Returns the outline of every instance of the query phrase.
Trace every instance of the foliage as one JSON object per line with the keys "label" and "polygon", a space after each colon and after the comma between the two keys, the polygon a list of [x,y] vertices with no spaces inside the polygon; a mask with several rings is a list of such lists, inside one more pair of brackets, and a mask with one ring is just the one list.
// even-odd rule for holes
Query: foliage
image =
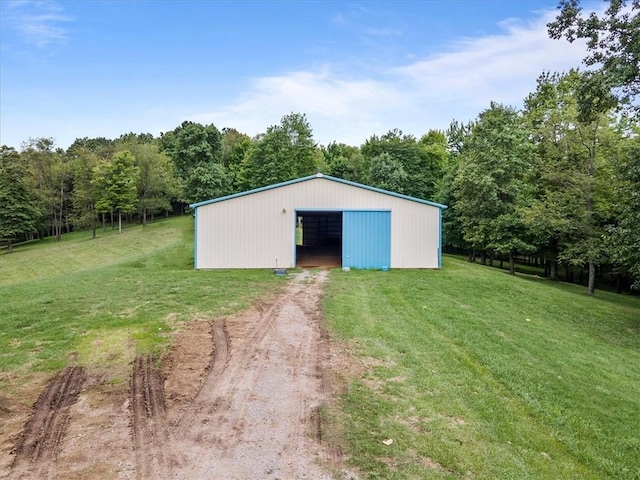
{"label": "foliage", "polygon": [[100,213],[113,212],[118,212],[119,222],[119,231],[122,232],[121,221],[122,213],[130,213],[136,211],[137,205],[137,185],[140,169],[134,165],[134,156],[128,151],[123,151],[115,154],[111,163],[103,162],[97,165],[94,171],[94,177],[93,181],[100,194],[95,206],[96,211]]}
{"label": "foliage", "polygon": [[458,169],[454,183],[456,202],[455,206],[464,230],[464,239],[476,248],[512,256],[517,252],[532,252],[534,248],[530,241],[529,234],[519,209],[529,201],[529,189],[525,179],[534,162],[533,146],[519,116],[515,110],[498,104],[492,103],[490,108],[481,113],[466,142],[464,151],[460,156]]}
{"label": "foliage", "polygon": [[315,145],[312,134],[312,130],[305,115],[297,113],[292,113],[283,117],[280,124],[269,127],[264,137],[260,139],[250,151],[245,159],[240,176],[240,184],[243,189],[252,189],[310,175],[316,172],[317,166],[315,155]]}
{"label": "foliage", "polygon": [[72,202],[73,208],[73,213],[71,219],[72,223],[79,229],[91,229],[95,239],[97,218],[96,203],[100,196],[100,192],[94,180],[96,169],[100,161],[98,156],[87,148],[82,147],[78,147],[73,150],[75,154],[71,163],[73,182]]}
{"label": "foliage", "polygon": [[332,142],[326,147],[322,148],[323,157],[327,167],[327,173],[332,176],[343,179],[364,184],[369,184],[369,167],[367,162],[358,147],[351,146],[341,143]]}
{"label": "foliage", "polygon": [[635,280],[633,287],[640,290],[640,131],[636,133],[625,141],[619,160],[616,165],[616,174],[620,184],[614,206],[617,211],[618,224],[610,228],[609,247],[614,261],[619,269],[628,271]]}
{"label": "foliage", "polygon": [[218,178],[212,183],[227,182],[225,189],[230,189],[230,180],[226,175],[220,176],[220,169],[214,166],[223,163],[223,135],[213,124],[207,125],[186,121],[172,131],[162,135],[160,141],[161,150],[172,159],[177,174],[181,179],[184,187],[181,199],[188,203],[194,203],[216,197],[219,190],[210,188],[212,175]]}
{"label": "foliage", "polygon": [[222,156],[222,163],[229,178],[227,190],[236,193],[242,190],[241,179],[241,175],[243,162],[248,156],[254,144],[248,135],[239,132],[235,129],[225,128],[223,131]]}
{"label": "foliage", "polygon": [[173,131],[162,134],[160,141],[160,147],[173,161],[178,175],[185,181],[192,173],[194,168],[200,165],[208,165],[221,162],[222,134],[214,125],[203,125],[189,121],[185,121]]}
{"label": "foliage", "polygon": [[65,222],[65,213],[68,207],[70,184],[70,166],[67,157],[61,149],[56,149],[53,138],[43,138],[28,139],[23,145],[21,155],[27,164],[31,174],[28,178],[33,182],[32,187],[37,208],[42,215],[38,223],[39,230],[55,235],[59,241]]}
{"label": "foliage", "polygon": [[422,199],[432,199],[437,190],[437,185],[441,177],[447,153],[444,144],[438,146],[439,137],[434,136],[437,140],[433,142],[432,137],[426,136],[419,142],[411,135],[404,135],[401,130],[395,129],[380,137],[374,135],[368,139],[361,148],[362,154],[370,166],[373,159],[383,154],[387,154],[393,161],[402,166],[406,174],[403,183],[400,187],[405,194]]}
{"label": "foliage", "polygon": [[73,156],[84,150],[84,151],[88,151],[94,154],[99,158],[103,160],[108,160],[115,152],[115,141],[103,137],[91,138],[85,137],[83,138],[79,138],[74,141],[67,150],[67,153]]}
{"label": "foliage", "polygon": [[[587,66],[596,66],[601,74],[600,79],[601,85],[608,90],[613,89],[618,91],[620,100],[624,102],[632,102],[640,92],[640,0],[609,0],[609,6],[601,17],[591,11],[587,16],[583,14],[580,0],[561,0],[559,6],[560,12],[556,20],[548,24],[549,35],[555,39],[565,38],[571,42],[577,39],[587,39],[588,54],[583,61]],[[636,113],[640,112],[640,104],[635,103]]]}
{"label": "foliage", "polygon": [[208,166],[202,165],[195,167],[192,173],[187,179],[184,184],[184,189],[187,193],[183,198],[190,203],[194,203],[206,199],[221,197],[232,193],[230,186],[231,182],[229,175],[222,165],[214,163]]}
{"label": "foliage", "polygon": [[149,141],[146,137],[139,138],[135,137],[134,139],[118,143],[119,147],[131,153],[135,160],[134,162],[139,171],[139,175],[137,183],[137,209],[142,219],[142,225],[146,225],[147,215],[172,211],[171,201],[179,196],[180,185],[175,173],[173,164],[168,156],[159,151],[157,143]]}
{"label": "foliage", "polygon": [[404,193],[404,189],[407,184],[408,176],[399,160],[394,159],[387,153],[383,153],[371,159],[369,178],[371,186],[377,187],[386,190],[399,193]]}
{"label": "foliage", "polygon": [[13,242],[25,235],[34,233],[36,229],[36,220],[39,213],[33,201],[32,195],[24,180],[24,176],[19,155],[14,149],[3,146],[0,149],[0,238],[7,243],[7,251],[11,253]]}

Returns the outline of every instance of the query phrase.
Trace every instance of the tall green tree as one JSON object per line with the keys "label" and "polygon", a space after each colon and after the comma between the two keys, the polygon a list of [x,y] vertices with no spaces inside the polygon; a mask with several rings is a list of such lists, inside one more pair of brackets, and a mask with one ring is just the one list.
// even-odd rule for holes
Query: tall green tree
{"label": "tall green tree", "polygon": [[617,188],[613,207],[616,213],[617,223],[609,229],[609,246],[611,250],[612,261],[622,270],[629,273],[633,279],[632,287],[640,291],[640,127],[636,126],[634,133],[625,139],[621,148],[619,157],[615,165],[615,173],[618,179],[619,188]]}
{"label": "tall green tree", "polygon": [[27,161],[34,182],[38,208],[42,214],[39,229],[44,232],[56,236],[57,240],[60,240],[63,227],[68,226],[69,194],[71,187],[71,180],[69,158],[61,149],[55,147],[55,141],[51,138],[38,138],[29,140],[22,145],[22,155]]}
{"label": "tall green tree", "polygon": [[[186,121],[172,131],[162,135],[160,141],[161,150],[172,159],[176,171],[182,182],[182,200],[189,204],[215,197],[218,193],[216,189],[211,189],[211,176],[224,172],[223,176],[218,178],[216,183],[226,182],[225,191],[231,191],[230,179],[224,168],[220,169],[215,165],[222,165],[223,159],[222,143],[223,139],[222,133],[213,124],[207,125]],[[203,177],[202,172],[207,172]]]}
{"label": "tall green tree", "polygon": [[116,146],[113,140],[102,137],[90,138],[84,137],[82,138],[78,138],[71,144],[67,150],[68,155],[78,155],[80,151],[87,151],[92,153],[102,160],[109,160],[116,151]]}
{"label": "tall green tree", "polygon": [[358,147],[348,145],[341,143],[333,142],[321,149],[327,169],[326,172],[330,175],[342,179],[365,184],[369,183],[369,164],[365,160]]}
{"label": "tall green tree", "polygon": [[[230,188],[225,187],[223,188],[234,193],[240,192],[242,188],[241,181],[241,171],[244,160],[249,154],[254,144],[249,136],[231,128],[223,128],[222,155],[222,164],[225,169],[224,174],[228,176],[228,181]],[[218,175],[217,179],[224,180],[222,176]],[[211,172],[213,178],[216,172]]]}
{"label": "tall green tree", "polygon": [[241,183],[244,188],[255,188],[310,175],[317,171],[316,150],[311,128],[305,114],[293,113],[283,117],[280,124],[268,128],[266,134],[257,142],[244,162],[241,177]]}
{"label": "tall green tree", "polygon": [[103,162],[96,166],[94,183],[101,193],[96,205],[96,211],[102,213],[117,212],[119,233],[122,233],[122,213],[134,213],[137,208],[137,184],[139,176],[139,168],[134,165],[135,160],[132,154],[126,150],[115,154],[111,162]]}
{"label": "tall green tree", "polygon": [[451,167],[452,157],[448,149],[448,140],[445,132],[437,130],[430,130],[419,139],[418,143],[425,155],[428,159],[428,163],[431,167],[431,173],[433,177],[433,192],[429,198],[438,201],[442,195],[442,190],[445,188],[444,183],[444,177],[449,171]]}
{"label": "tall green tree", "polygon": [[402,188],[405,194],[419,198],[430,199],[435,195],[438,183],[442,176],[442,170],[441,159],[434,144],[430,142],[430,137],[425,137],[425,142],[419,143],[413,135],[406,135],[400,130],[394,129],[379,137],[374,135],[364,142],[361,148],[361,152],[369,164],[376,157],[384,153],[389,155],[392,159],[400,163],[407,175],[406,180]]}
{"label": "tall green tree", "polygon": [[7,243],[7,249],[8,253],[12,252],[13,244],[16,240],[23,238],[35,232],[39,213],[25,179],[25,173],[20,161],[20,155],[12,148],[3,145],[0,149],[0,239]]}
{"label": "tall green tree", "polygon": [[578,111],[575,96],[575,89],[580,74],[575,70],[566,75],[545,73],[538,78],[536,91],[530,94],[525,101],[525,120],[531,132],[539,160],[531,178],[531,182],[535,189],[534,199],[524,211],[525,219],[550,267],[549,274],[552,279],[557,279],[559,254],[571,242],[573,234],[576,230],[577,213],[584,210],[584,197],[580,183],[582,178],[580,157],[575,132]]}
{"label": "tall green tree", "polygon": [[388,153],[383,153],[371,159],[370,172],[370,184],[375,187],[394,192],[400,193],[404,193],[404,189],[407,184],[408,176],[404,169],[402,164],[397,160],[393,159]]}
{"label": "tall green tree", "polygon": [[171,201],[180,195],[181,185],[175,173],[174,167],[170,158],[159,150],[158,144],[144,136],[130,134],[125,140],[118,142],[118,148],[130,152],[135,160],[134,164],[139,170],[137,185],[137,210],[143,225],[146,226],[148,215],[171,211],[172,207]]}
{"label": "tall green tree", "polygon": [[172,131],[162,134],[160,141],[160,147],[172,160],[178,174],[183,179],[187,179],[197,165],[208,165],[222,162],[222,134],[213,124],[205,125],[189,121],[185,121],[178,127]]}
{"label": "tall green tree", "polygon": [[569,266],[581,268],[586,266],[589,272],[588,291],[591,295],[595,288],[596,266],[607,262],[608,252],[602,240],[606,226],[611,221],[612,167],[609,154],[617,141],[614,130],[610,127],[612,104],[610,93],[594,87],[593,76],[573,70],[566,74],[543,74],[538,80],[537,90],[525,100],[526,112],[525,116],[532,132],[539,159],[531,182],[536,188],[535,198],[525,211],[525,216],[551,266],[551,276],[556,277],[558,259]]}
{"label": "tall green tree", "polygon": [[460,158],[470,138],[473,127],[473,122],[464,123],[453,120],[446,132],[448,157],[438,189],[434,200],[450,207],[442,212],[443,234],[443,245],[455,249],[470,250],[471,257],[473,253],[472,249],[464,237],[464,231],[458,208],[455,208],[456,198],[454,181],[458,173]]}
{"label": "tall green tree", "polygon": [[98,155],[86,148],[80,147],[74,148],[71,163],[71,171],[73,180],[72,201],[73,209],[72,222],[75,227],[81,229],[91,229],[92,233],[92,239],[96,237],[97,218],[96,203],[100,197],[100,193],[94,181],[94,177],[97,166],[100,161]]}
{"label": "tall green tree", "polygon": [[456,207],[464,229],[465,240],[475,248],[509,256],[509,273],[515,274],[514,255],[518,252],[528,253],[534,249],[519,209],[530,199],[528,188],[525,179],[534,162],[534,152],[527,132],[517,112],[510,108],[493,102],[490,108],[481,113],[474,127],[461,158],[455,182]]}
{"label": "tall green tree", "polygon": [[640,104],[634,102],[640,92],[640,0],[609,0],[609,6],[601,17],[595,12],[584,14],[580,0],[561,0],[558,7],[560,11],[556,19],[548,24],[548,31],[551,38],[558,39],[564,37],[571,42],[577,39],[587,39],[588,53],[583,62],[588,66],[595,67],[600,73],[600,77],[608,89],[617,95],[619,100],[635,109],[636,113],[640,113]]}

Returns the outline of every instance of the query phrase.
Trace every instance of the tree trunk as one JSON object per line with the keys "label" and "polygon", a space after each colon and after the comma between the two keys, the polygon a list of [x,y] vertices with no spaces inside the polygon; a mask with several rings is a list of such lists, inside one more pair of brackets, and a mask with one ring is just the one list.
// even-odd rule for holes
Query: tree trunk
{"label": "tree trunk", "polygon": [[121,217],[121,213],[122,212],[118,211],[118,222],[119,234],[123,233],[122,232]]}
{"label": "tree trunk", "polygon": [[146,207],[144,208],[143,209],[143,219],[142,223],[143,227],[146,227],[147,223],[147,211]]}
{"label": "tree trunk", "polygon": [[59,223],[57,233],[56,240],[59,241],[61,240],[62,226],[63,213],[64,199],[64,182],[62,181],[61,180],[60,193],[59,216],[58,221]]}
{"label": "tree trunk", "polygon": [[509,255],[509,274],[511,275],[515,275],[515,261],[514,257],[513,252],[510,252]]}
{"label": "tree trunk", "polygon": [[8,240],[7,253],[11,253],[12,252],[12,248],[13,244],[11,239]]}
{"label": "tree trunk", "polygon": [[587,293],[592,296],[595,292],[595,282],[596,270],[596,266],[594,262],[590,261],[588,267],[589,265],[589,269],[588,288]]}
{"label": "tree trunk", "polygon": [[494,253],[492,252],[490,252],[489,257],[489,266],[492,267],[493,267],[494,261]]}
{"label": "tree trunk", "polygon": [[555,259],[548,262],[549,264],[549,278],[552,280],[557,280],[558,278],[558,263]]}
{"label": "tree trunk", "polygon": [[482,265],[486,265],[486,259],[487,261],[486,255],[486,251],[484,250],[482,250],[481,255],[481,263]]}
{"label": "tree trunk", "polygon": [[102,214],[102,220],[103,232],[106,231],[106,219],[104,211]]}
{"label": "tree trunk", "polygon": [[501,254],[500,259],[500,264],[499,268],[502,269],[503,269],[503,262],[504,260]]}

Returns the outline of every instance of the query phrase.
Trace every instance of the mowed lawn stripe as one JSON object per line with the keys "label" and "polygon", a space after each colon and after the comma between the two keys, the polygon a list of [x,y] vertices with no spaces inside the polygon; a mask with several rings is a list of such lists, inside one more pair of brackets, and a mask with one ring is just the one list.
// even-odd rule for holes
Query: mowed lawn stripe
{"label": "mowed lawn stripe", "polygon": [[136,225],[129,226],[120,234],[109,227],[106,231],[98,230],[96,239],[91,238],[91,232],[81,231],[63,235],[61,242],[52,237],[42,240],[37,240],[16,246],[14,254],[0,253],[0,286],[47,278],[62,276],[78,271],[123,263],[128,260],[155,253],[181,240],[184,235],[193,237],[184,227],[194,221],[188,216],[149,223],[146,228]]}
{"label": "mowed lawn stripe", "polygon": [[[354,381],[344,398],[346,446],[356,465],[380,478],[632,478],[640,471],[639,441],[640,379],[636,366],[640,363],[640,301],[600,291],[595,299],[584,295],[582,288],[527,278],[513,278],[502,272],[446,257],[443,271],[337,272],[332,275],[325,304],[330,330],[352,343],[367,368],[363,378]],[[395,440],[389,447],[381,443],[387,436]]]}

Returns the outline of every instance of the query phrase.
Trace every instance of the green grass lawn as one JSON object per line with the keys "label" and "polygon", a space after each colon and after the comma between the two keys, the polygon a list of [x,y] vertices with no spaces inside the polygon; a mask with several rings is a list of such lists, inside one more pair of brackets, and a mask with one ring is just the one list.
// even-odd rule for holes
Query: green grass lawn
{"label": "green grass lawn", "polygon": [[[333,421],[343,424],[344,448],[355,465],[370,478],[399,479],[459,478],[490,479],[639,479],[640,471],[640,299],[600,291],[593,298],[583,294],[585,288],[528,277],[512,277],[500,271],[446,256],[443,271],[335,272],[331,274],[324,306],[328,325],[333,335],[349,343],[366,369],[360,377],[352,380],[341,400],[342,413]],[[391,445],[382,444],[385,439],[394,439]]]}
{"label": "green grass lawn", "polygon": [[[332,271],[323,307],[332,337],[349,345],[365,369],[351,380],[336,409],[329,409],[325,420],[339,436],[342,447],[364,478],[405,479],[453,478],[474,479],[640,479],[640,299],[599,291],[594,298],[584,294],[584,288],[530,277],[511,277],[503,272],[446,256],[443,271]],[[126,228],[121,236],[111,230],[92,240],[87,231],[18,246],[12,254],[0,253],[0,388],[8,391],[31,375],[56,370],[73,361],[115,383],[125,382],[135,353],[164,351],[169,342],[169,332],[184,322],[230,314],[282,288],[286,280],[265,270],[193,271],[193,219],[186,216]]]}
{"label": "green grass lawn", "polygon": [[130,226],[119,235],[116,231],[99,232],[99,238],[91,239],[91,232],[81,232],[65,235],[60,243],[50,239],[17,246],[11,254],[0,254],[0,372],[10,372],[16,377],[35,372],[54,371],[73,361],[114,376],[114,381],[126,379],[127,365],[137,352],[160,352],[168,343],[167,333],[185,321],[215,317],[239,311],[260,297],[270,294],[285,285],[282,279],[265,270],[197,271],[193,270],[193,220],[189,215],[150,223],[147,227]]}

